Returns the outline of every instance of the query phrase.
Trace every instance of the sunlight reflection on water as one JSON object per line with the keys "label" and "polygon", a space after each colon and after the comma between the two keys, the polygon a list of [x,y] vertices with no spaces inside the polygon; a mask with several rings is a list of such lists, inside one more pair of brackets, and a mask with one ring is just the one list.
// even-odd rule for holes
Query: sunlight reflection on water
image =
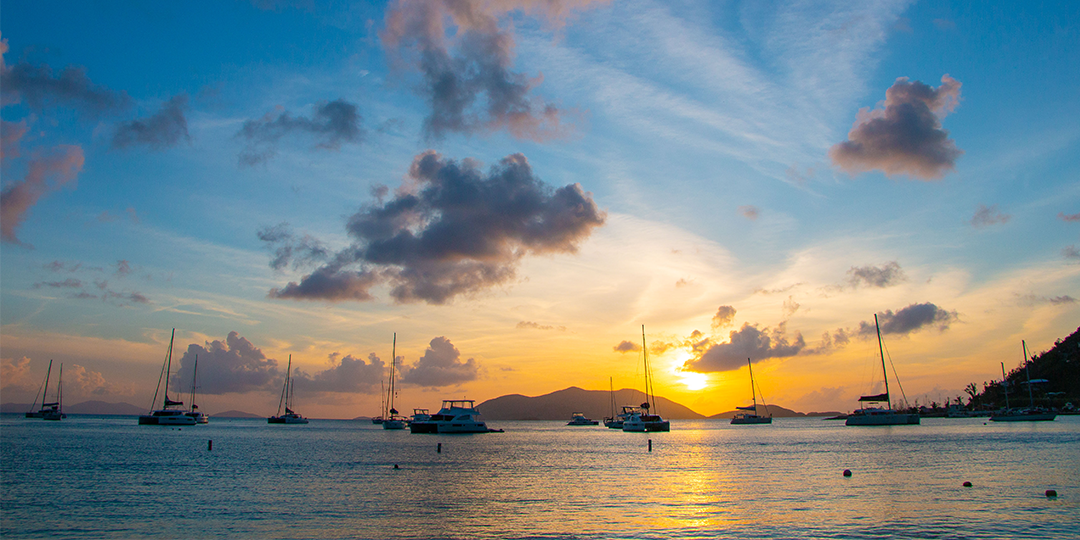
{"label": "sunlight reflection on water", "polygon": [[[213,419],[210,425],[178,429],[135,425],[134,418],[73,416],[59,424],[6,415],[0,420],[3,496],[1,535],[5,538],[63,537],[440,538],[594,538],[731,537],[736,538],[991,537],[1074,538],[1080,519],[1080,416],[1029,425],[985,425],[981,419],[924,419],[921,426],[856,428],[818,419],[779,419],[771,426],[732,426],[721,421],[675,421],[671,433],[630,434],[599,427],[567,427],[561,422],[497,422],[507,433],[457,436],[415,435],[352,421],[315,421],[305,426],[268,426],[265,421]],[[1050,487],[1061,496],[1050,500],[1041,494]],[[855,472],[850,479],[839,474],[845,467]]]}

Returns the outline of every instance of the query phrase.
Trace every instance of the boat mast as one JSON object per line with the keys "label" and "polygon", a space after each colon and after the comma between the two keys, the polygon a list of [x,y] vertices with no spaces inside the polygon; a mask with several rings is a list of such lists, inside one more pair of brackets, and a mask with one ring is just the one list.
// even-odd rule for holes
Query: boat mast
{"label": "boat mast", "polygon": [[752,391],[752,395],[754,410],[754,414],[756,414],[756,393],[753,379],[751,358],[748,358],[748,365],[750,376],[751,387]]}
{"label": "boat mast", "polygon": [[47,377],[40,390],[38,394],[36,394],[34,403],[31,410],[33,412],[38,412],[34,410],[37,409],[38,395],[40,395],[42,404],[42,408],[44,408],[44,404],[47,399],[48,382],[51,375],[51,368],[53,361],[51,358],[47,372]]}
{"label": "boat mast", "polygon": [[647,410],[652,408],[652,403],[655,399],[655,397],[650,398],[651,382],[650,372],[648,360],[646,343],[644,325],[642,325],[642,333],[643,353],[645,376],[645,393]]}
{"label": "boat mast", "polygon": [[1001,362],[1003,378],[1003,387],[1005,396],[1006,404],[1006,410],[1007,412],[1010,408],[1008,396],[1008,382],[1006,377],[1005,370],[1003,362]]}
{"label": "boat mast", "polygon": [[168,397],[168,388],[171,371],[171,357],[173,348],[175,333],[175,328],[173,328],[169,348],[167,354],[166,367],[166,374],[164,388],[164,404],[163,408],[167,408],[170,404],[170,401]]}
{"label": "boat mast", "polygon": [[286,377],[285,380],[281,397],[279,400],[279,405],[277,413],[278,416],[281,416],[281,411],[283,404],[288,410],[288,403],[289,375],[291,371],[291,353],[289,357]]}
{"label": "boat mast", "polygon": [[887,372],[884,359],[883,348],[879,324],[877,315],[875,312],[875,324],[879,346],[879,352],[882,362],[883,374],[887,400],[890,410],[892,410],[891,397],[889,390],[887,376]]}
{"label": "boat mast", "polygon": [[609,377],[609,391],[610,399],[611,417],[613,421],[615,418],[615,398],[613,390],[613,377]]}
{"label": "boat mast", "polygon": [[389,418],[398,413],[394,407],[395,377],[396,355],[396,331],[393,335],[392,355],[389,386],[388,399],[390,417],[383,418],[385,420],[389,420]]}
{"label": "boat mast", "polygon": [[1024,350],[1025,367],[1027,378],[1029,397],[1030,408],[1034,411],[1034,405],[1029,365],[1029,358],[1026,349],[1026,343],[1022,339],[1023,352]]}
{"label": "boat mast", "polygon": [[62,414],[62,365],[61,363],[58,378],[57,394],[58,412]]}
{"label": "boat mast", "polygon": [[191,411],[194,412],[197,407],[195,403],[195,399],[197,383],[197,353],[195,357],[193,369],[193,384],[191,392],[190,400],[191,404]]}

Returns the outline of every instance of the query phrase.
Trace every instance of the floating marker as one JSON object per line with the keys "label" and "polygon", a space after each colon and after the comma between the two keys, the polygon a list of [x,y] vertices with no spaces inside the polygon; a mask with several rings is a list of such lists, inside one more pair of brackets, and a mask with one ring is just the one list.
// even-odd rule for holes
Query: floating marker
{"label": "floating marker", "polygon": [[441,453],[442,447],[442,443],[438,443],[437,446],[437,453]]}
{"label": "floating marker", "polygon": [[963,482],[963,487],[972,487],[972,483],[970,481],[967,481]]}
{"label": "floating marker", "polygon": [[1056,490],[1050,489],[1049,489],[1045,491],[1045,496],[1048,497],[1057,497],[1057,493]]}
{"label": "floating marker", "polygon": [[208,440],[208,451],[212,451],[212,440]]}
{"label": "floating marker", "polygon": [[848,469],[845,469],[843,472],[843,476],[846,477],[850,477],[852,476],[852,472]]}
{"label": "floating marker", "polygon": [[396,470],[401,468],[397,465],[399,464],[394,464],[392,468]]}
{"label": "floating marker", "polygon": [[651,452],[652,450],[652,441],[650,438],[648,441],[648,451]]}

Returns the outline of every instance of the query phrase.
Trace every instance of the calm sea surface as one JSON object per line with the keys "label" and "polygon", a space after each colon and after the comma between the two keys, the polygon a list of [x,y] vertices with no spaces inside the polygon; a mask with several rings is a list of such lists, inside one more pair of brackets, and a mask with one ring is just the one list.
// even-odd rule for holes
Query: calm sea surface
{"label": "calm sea surface", "polygon": [[[980,419],[923,419],[922,426],[854,427],[818,419],[777,419],[772,426],[732,426],[722,421],[673,421],[671,433],[633,434],[596,427],[568,427],[562,422],[489,422],[506,433],[449,436],[386,431],[367,422],[316,420],[307,425],[269,425],[263,420],[211,419],[210,425],[176,428],[137,425],[134,417],[74,416],[58,423],[3,415],[0,421],[3,538],[765,538],[1077,538],[1080,533],[1080,417],[1059,417],[1055,422],[996,424]],[[1057,489],[1058,498],[1045,497],[1046,489]]]}

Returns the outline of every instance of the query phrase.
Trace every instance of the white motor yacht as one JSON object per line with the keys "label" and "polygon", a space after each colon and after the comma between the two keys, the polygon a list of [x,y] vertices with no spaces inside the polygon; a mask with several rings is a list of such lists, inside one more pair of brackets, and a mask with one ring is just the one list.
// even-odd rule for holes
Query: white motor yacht
{"label": "white motor yacht", "polygon": [[571,418],[567,425],[572,426],[589,426],[598,425],[600,421],[593,420],[586,417],[583,413],[579,412],[575,412],[571,414]]}
{"label": "white motor yacht", "polygon": [[443,400],[441,409],[424,421],[414,421],[410,423],[410,429],[412,433],[437,433],[441,434],[458,433],[476,433],[499,432],[503,430],[495,430],[488,428],[475,405],[475,400]]}

